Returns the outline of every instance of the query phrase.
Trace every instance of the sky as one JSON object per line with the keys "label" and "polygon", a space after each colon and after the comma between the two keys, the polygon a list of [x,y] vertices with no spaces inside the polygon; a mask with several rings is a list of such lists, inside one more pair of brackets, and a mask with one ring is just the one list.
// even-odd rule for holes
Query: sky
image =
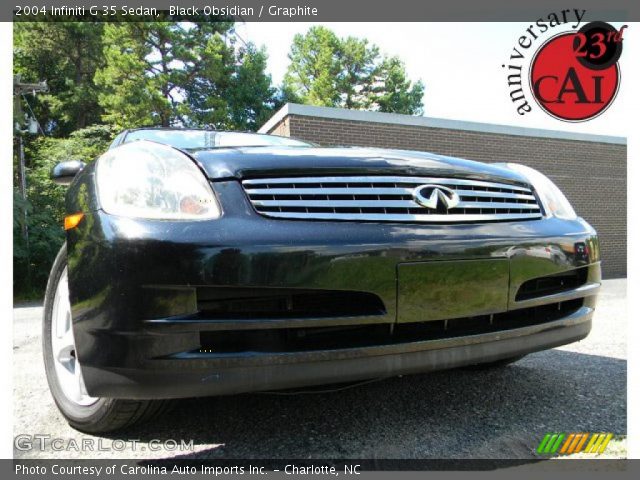
{"label": "sky", "polygon": [[[368,39],[388,55],[398,55],[405,63],[409,76],[415,80],[420,79],[425,83],[424,116],[432,117],[597,134],[620,136],[627,136],[632,126],[622,120],[630,86],[624,77],[625,65],[633,55],[624,50],[620,61],[622,79],[618,96],[609,109],[600,116],[587,122],[569,123],[555,119],[545,113],[536,105],[533,111],[523,116],[518,114],[510,98],[503,66],[509,60],[509,56],[519,37],[525,33],[529,23],[347,23],[322,23],[343,38],[350,35]],[[288,65],[287,55],[295,33],[305,33],[313,23],[285,23],[249,22],[244,24],[236,24],[236,30],[243,40],[266,46],[269,55],[268,70],[275,84],[280,84]],[[625,37],[634,34],[634,27],[625,30]],[[616,29],[622,25],[614,22]]]}

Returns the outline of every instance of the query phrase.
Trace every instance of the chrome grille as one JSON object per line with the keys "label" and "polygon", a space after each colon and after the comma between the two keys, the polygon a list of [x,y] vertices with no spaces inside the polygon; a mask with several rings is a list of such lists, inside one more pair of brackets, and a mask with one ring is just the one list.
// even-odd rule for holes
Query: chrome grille
{"label": "chrome grille", "polygon": [[[256,211],[264,216],[291,219],[301,219],[365,221],[419,222],[449,223],[505,221],[538,219],[542,217],[540,206],[531,189],[525,186],[467,179],[422,177],[378,176],[359,177],[345,176],[327,177],[303,177],[252,179],[243,181],[242,185]],[[425,185],[441,186],[454,191],[460,199],[454,208],[427,208],[417,203],[413,194]]]}

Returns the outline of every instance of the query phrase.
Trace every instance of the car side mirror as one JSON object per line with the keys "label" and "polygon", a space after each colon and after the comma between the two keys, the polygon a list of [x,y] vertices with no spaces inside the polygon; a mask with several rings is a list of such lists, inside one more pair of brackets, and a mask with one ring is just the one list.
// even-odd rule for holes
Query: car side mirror
{"label": "car side mirror", "polygon": [[84,162],[77,160],[72,160],[63,162],[57,164],[52,171],[51,178],[56,184],[68,186],[73,180],[75,176],[83,170],[86,165]]}

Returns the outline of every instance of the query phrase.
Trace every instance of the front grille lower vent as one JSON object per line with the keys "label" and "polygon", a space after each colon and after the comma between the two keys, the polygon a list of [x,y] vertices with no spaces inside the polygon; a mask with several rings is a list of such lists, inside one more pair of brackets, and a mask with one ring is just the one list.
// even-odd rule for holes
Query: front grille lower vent
{"label": "front grille lower vent", "polygon": [[[242,181],[243,186],[257,212],[265,216],[289,219],[324,220],[456,223],[467,222],[489,222],[539,219],[543,216],[538,202],[531,189],[525,186],[467,179],[445,178],[383,176],[358,177],[336,176],[332,177],[305,177],[254,179]],[[445,194],[455,192],[457,204],[447,202],[439,199],[434,206],[426,207],[415,201],[418,191],[430,196],[439,185]]]}
{"label": "front grille lower vent", "polygon": [[548,323],[565,317],[577,311],[583,304],[583,298],[570,301],[482,316],[446,320],[395,324],[394,329],[387,324],[351,325],[323,327],[268,329],[233,331],[204,331],[200,333],[200,349],[193,352],[213,355],[257,353],[287,353],[356,348],[407,343],[493,333]]}
{"label": "front grille lower vent", "polygon": [[582,286],[587,282],[588,270],[588,266],[576,269],[566,271],[551,275],[536,278],[524,282],[519,289],[516,296],[516,301],[520,301],[565,292]]}
{"label": "front grille lower vent", "polygon": [[381,299],[376,295],[368,292],[350,291],[315,290],[259,287],[198,287],[197,292],[197,304],[200,317],[207,319],[232,319],[245,320],[299,318],[323,318],[384,315],[387,311]]}

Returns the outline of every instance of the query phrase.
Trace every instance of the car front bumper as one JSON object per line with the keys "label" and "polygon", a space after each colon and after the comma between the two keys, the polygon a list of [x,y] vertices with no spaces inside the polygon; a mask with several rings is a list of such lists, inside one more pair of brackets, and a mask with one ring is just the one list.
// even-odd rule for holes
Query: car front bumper
{"label": "car front bumper", "polygon": [[[553,219],[485,224],[443,225],[350,223],[273,220],[256,215],[237,181],[224,181],[213,184],[225,214],[218,220],[199,222],[171,222],[117,218],[94,208],[77,228],[68,232],[70,292],[77,351],[89,395],[122,398],[175,398],[268,390],[413,373],[500,360],[580,340],[588,334],[600,280],[600,255],[596,232],[585,222]],[[269,315],[261,311],[241,308],[256,297],[289,296],[298,292],[311,297],[324,292],[358,293],[349,306],[347,301],[328,307],[325,296],[317,296],[319,315],[292,309]],[[552,277],[577,270],[583,273],[580,284],[521,296],[523,286],[533,279]],[[239,310],[203,311],[204,304],[220,305],[220,297],[232,297]],[[298,332],[310,337],[321,332],[318,342],[298,338]],[[358,304],[372,298],[379,300],[365,308]],[[505,324],[494,324],[494,318],[504,319]]]}

